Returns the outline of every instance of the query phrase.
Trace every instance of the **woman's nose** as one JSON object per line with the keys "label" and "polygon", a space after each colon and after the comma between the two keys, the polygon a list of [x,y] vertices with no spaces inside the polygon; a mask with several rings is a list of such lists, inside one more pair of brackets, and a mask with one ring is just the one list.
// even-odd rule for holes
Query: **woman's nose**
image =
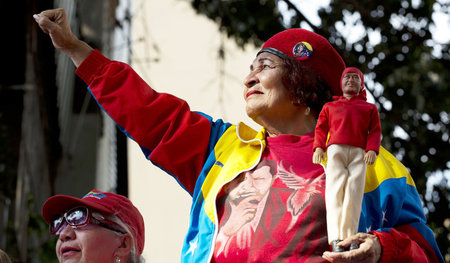
{"label": "woman's nose", "polygon": [[75,231],[74,230],[71,226],[67,224],[67,225],[64,226],[59,235],[59,239],[62,240],[67,240],[74,239],[75,235]]}
{"label": "woman's nose", "polygon": [[251,88],[253,86],[258,82],[258,80],[255,73],[254,72],[250,72],[244,80],[244,84],[247,88]]}

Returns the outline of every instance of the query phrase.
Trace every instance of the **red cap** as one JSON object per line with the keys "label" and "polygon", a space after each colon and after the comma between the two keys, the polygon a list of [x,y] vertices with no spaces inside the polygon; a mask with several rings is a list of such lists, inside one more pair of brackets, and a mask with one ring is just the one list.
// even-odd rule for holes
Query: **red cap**
{"label": "red cap", "polygon": [[118,216],[121,221],[128,226],[136,242],[136,247],[138,254],[142,254],[145,241],[145,231],[143,218],[138,210],[129,199],[121,195],[109,192],[103,192],[93,189],[81,199],[65,195],[56,195],[48,199],[44,204],[42,208],[42,216],[48,224],[54,216],[62,214],[68,210],[77,206],[85,206],[99,211],[104,212]]}
{"label": "red cap", "polygon": [[269,52],[282,58],[286,56],[296,59],[301,64],[310,68],[332,89],[333,95],[342,95],[342,92],[339,81],[342,72],[345,68],[345,64],[341,57],[337,52],[325,38],[317,34],[307,30],[295,28],[283,31],[273,36],[266,42],[258,53],[265,52]]}

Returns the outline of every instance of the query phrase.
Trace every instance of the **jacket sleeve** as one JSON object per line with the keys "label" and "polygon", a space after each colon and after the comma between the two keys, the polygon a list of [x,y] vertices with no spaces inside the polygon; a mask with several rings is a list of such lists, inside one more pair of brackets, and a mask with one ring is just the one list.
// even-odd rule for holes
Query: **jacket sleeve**
{"label": "jacket sleeve", "polygon": [[374,165],[367,166],[367,172],[362,211],[360,223],[360,231],[369,231],[378,237],[382,246],[382,253],[381,262],[444,262],[431,229],[426,224],[426,220],[421,201],[413,180],[409,173],[408,169],[399,162],[395,157],[382,147],[380,147],[380,152]]}
{"label": "jacket sleeve", "polygon": [[211,137],[212,121],[203,114],[192,112],[186,102],[170,94],[158,93],[146,84],[129,65],[119,62],[110,60],[103,56],[98,50],[94,50],[83,62],[79,67],[76,72],[89,86],[90,91],[100,106],[117,124],[129,137],[138,143],[147,158],[174,177],[189,193],[193,193],[197,177],[200,173],[207,156]]}
{"label": "jacket sleeve", "polygon": [[372,104],[373,106],[373,110],[372,108],[370,119],[371,121],[367,138],[366,151],[372,150],[379,154],[379,150],[381,142],[381,127],[379,115],[376,106]]}
{"label": "jacket sleeve", "polygon": [[437,255],[426,239],[413,227],[410,225],[403,225],[386,231],[375,231],[371,232],[378,237],[382,246],[382,256],[379,262],[424,262],[422,263],[431,262],[443,262],[442,256],[439,254]]}
{"label": "jacket sleeve", "polygon": [[317,148],[319,147],[326,151],[326,140],[328,135],[329,129],[329,127],[328,122],[329,124],[328,115],[328,108],[326,103],[320,112],[315,129],[314,141],[313,146],[313,151]]}

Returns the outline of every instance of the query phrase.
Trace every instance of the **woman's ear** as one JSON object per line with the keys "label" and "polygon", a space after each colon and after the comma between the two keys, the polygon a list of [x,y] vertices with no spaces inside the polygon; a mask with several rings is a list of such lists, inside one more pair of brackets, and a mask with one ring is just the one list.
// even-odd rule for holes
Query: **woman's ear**
{"label": "woman's ear", "polygon": [[123,259],[128,257],[130,254],[133,247],[133,240],[131,235],[129,234],[125,234],[120,237],[120,244],[119,246],[114,253],[115,257],[118,257]]}

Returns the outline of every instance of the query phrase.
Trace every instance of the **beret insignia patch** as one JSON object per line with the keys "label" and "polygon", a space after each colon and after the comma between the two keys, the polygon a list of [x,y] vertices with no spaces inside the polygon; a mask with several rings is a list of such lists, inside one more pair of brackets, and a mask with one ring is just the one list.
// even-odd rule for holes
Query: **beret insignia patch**
{"label": "beret insignia patch", "polygon": [[305,60],[309,58],[312,54],[313,53],[313,49],[311,45],[307,42],[298,42],[294,47],[292,52],[293,52],[294,57],[298,59],[299,60]]}

